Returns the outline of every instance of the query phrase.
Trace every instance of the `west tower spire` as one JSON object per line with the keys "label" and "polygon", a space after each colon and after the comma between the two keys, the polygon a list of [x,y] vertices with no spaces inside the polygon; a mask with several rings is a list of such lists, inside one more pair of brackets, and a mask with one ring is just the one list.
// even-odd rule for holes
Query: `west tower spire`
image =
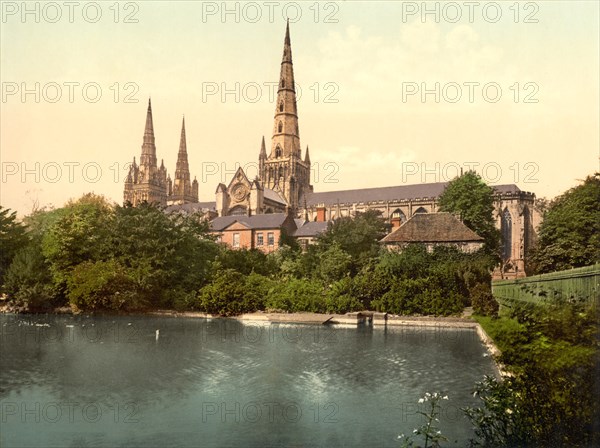
{"label": "west tower spire", "polygon": [[124,203],[129,203],[135,206],[143,202],[154,203],[158,203],[162,205],[166,205],[168,192],[167,175],[166,170],[163,164],[158,169],[152,112],[151,101],[149,98],[145,124],[140,162],[139,167],[134,161],[130,168],[125,184],[124,195]]}
{"label": "west tower spire", "polygon": [[176,166],[175,176],[173,182],[173,188],[172,195],[169,199],[169,203],[178,204],[198,201],[198,187],[197,182],[193,183],[191,181],[188,159],[187,148],[185,124],[185,116],[182,121],[182,125],[179,148]]}

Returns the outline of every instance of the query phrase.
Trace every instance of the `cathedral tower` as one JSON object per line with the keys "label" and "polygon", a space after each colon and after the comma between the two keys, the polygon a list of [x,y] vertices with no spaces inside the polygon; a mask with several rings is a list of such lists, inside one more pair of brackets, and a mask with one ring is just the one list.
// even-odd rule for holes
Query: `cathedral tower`
{"label": "cathedral tower", "polygon": [[167,173],[162,160],[160,168],[157,165],[156,149],[152,115],[151,101],[149,100],[140,161],[139,167],[134,159],[125,182],[124,195],[124,203],[130,203],[135,206],[143,202],[154,203],[158,203],[166,206],[168,190]]}
{"label": "cathedral tower", "polygon": [[259,158],[259,165],[260,177],[265,187],[279,192],[286,200],[292,211],[298,211],[300,199],[306,191],[313,191],[310,182],[310,160],[307,154],[303,161],[302,157],[299,134],[297,107],[292,57],[291,44],[288,21],[285,35],[283,55],[281,65],[270,154],[266,155],[266,149],[263,141]]}

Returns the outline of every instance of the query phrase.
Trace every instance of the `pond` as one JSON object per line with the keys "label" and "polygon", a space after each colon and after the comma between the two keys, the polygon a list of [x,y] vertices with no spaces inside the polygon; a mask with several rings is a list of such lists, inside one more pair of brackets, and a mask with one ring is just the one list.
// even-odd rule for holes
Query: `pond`
{"label": "pond", "polygon": [[453,446],[465,446],[473,433],[460,408],[479,403],[472,395],[473,385],[487,374],[494,374],[496,368],[473,329],[409,327],[346,327],[291,324],[245,323],[231,319],[212,319],[134,316],[105,317],[44,315],[30,316],[1,315],[0,320],[1,369],[0,374],[0,447],[171,447],[398,446],[398,434],[411,432],[424,421],[419,413],[427,408],[417,400],[427,392],[442,391],[450,397],[443,404],[439,425]]}

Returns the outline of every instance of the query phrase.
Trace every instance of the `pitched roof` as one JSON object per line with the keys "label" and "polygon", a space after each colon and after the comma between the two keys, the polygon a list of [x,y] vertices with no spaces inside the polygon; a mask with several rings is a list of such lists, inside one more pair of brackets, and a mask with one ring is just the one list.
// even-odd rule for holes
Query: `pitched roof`
{"label": "pitched roof", "polygon": [[285,205],[287,204],[286,200],[277,192],[273,190],[268,188],[264,188],[264,198]]}
{"label": "pitched roof", "polygon": [[307,222],[302,226],[297,229],[292,236],[299,237],[314,237],[323,232],[327,230],[328,223],[323,221],[316,221],[312,222]]}
{"label": "pitched roof", "polygon": [[211,223],[211,229],[215,231],[221,231],[228,227],[235,222],[238,222],[251,229],[273,229],[280,228],[286,220],[287,216],[285,213],[279,213],[275,214],[262,214],[250,216],[228,216],[216,217]]}
{"label": "pitched roof", "polygon": [[402,243],[419,242],[429,243],[440,242],[477,242],[485,240],[470,229],[450,213],[441,213],[430,213],[416,214],[393,232],[382,239],[381,242],[386,243],[394,243],[398,242]]}
{"label": "pitched roof", "polygon": [[[444,190],[449,182],[439,182],[437,183],[428,183],[408,185],[347,190],[326,192],[318,192],[306,193],[305,197],[307,206],[315,206],[321,204],[329,205],[334,204],[363,203],[381,201],[407,200],[411,199],[430,198],[437,198]],[[497,193],[501,194],[521,192],[520,188],[513,184],[493,186]]]}

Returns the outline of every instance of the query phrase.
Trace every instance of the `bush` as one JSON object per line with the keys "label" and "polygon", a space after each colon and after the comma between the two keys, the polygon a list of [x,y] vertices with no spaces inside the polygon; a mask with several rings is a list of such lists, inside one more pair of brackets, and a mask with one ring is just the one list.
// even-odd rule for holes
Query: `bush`
{"label": "bush", "polygon": [[277,283],[275,287],[270,290],[266,304],[267,308],[273,310],[279,310],[287,312],[325,312],[326,308],[323,293],[323,288],[320,282],[303,279],[291,279],[282,283]]}
{"label": "bush", "polygon": [[327,312],[342,314],[348,312],[357,311],[365,309],[363,305],[355,296],[353,289],[353,282],[351,278],[347,277],[334,283],[326,293],[325,302]]}
{"label": "bush", "polygon": [[214,276],[212,282],[200,289],[194,308],[208,313],[228,316],[240,314],[250,310],[244,309],[244,277],[238,272],[232,269],[226,269],[217,272]]}
{"label": "bush", "polygon": [[499,305],[493,296],[489,284],[483,283],[478,283],[470,290],[469,294],[474,313],[479,315],[497,317],[498,315]]}
{"label": "bush", "polygon": [[135,310],[144,308],[148,304],[130,272],[115,260],[108,261],[84,262],[76,266],[67,278],[67,295],[72,306],[79,309],[94,310],[104,309],[109,310]]}

